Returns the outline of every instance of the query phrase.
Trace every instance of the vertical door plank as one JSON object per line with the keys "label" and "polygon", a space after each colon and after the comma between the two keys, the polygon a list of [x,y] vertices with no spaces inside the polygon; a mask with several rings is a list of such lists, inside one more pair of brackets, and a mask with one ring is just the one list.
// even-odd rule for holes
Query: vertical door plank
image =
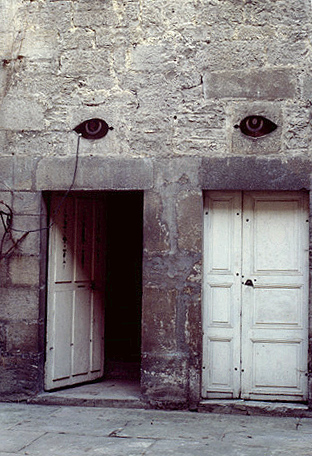
{"label": "vertical door plank", "polygon": [[[103,375],[104,365],[104,284],[102,280],[105,263],[104,259],[105,247],[103,243],[104,236],[103,213],[105,207],[103,203],[87,196],[74,196],[70,195],[59,205],[60,197],[54,197],[52,203],[52,219],[54,223],[51,230],[50,241],[48,277],[47,343],[47,352],[45,370],[45,389],[49,390],[97,379]],[[56,206],[58,211],[53,211]]]}
{"label": "vertical door plank", "polygon": [[203,326],[204,330],[203,349],[203,386],[202,391],[203,397],[209,398],[218,397],[229,398],[238,397],[240,386],[239,372],[240,356],[240,313],[241,299],[240,295],[241,245],[241,192],[210,192],[205,195],[204,214],[204,268],[203,291]]}
{"label": "vertical door plank", "polygon": [[303,193],[281,192],[267,193],[256,192],[244,194],[243,245],[243,275],[253,282],[253,286],[243,286],[242,331],[242,360],[243,364],[242,383],[242,397],[247,399],[294,400],[306,400],[307,390],[307,364],[308,280],[308,250],[307,195]]}

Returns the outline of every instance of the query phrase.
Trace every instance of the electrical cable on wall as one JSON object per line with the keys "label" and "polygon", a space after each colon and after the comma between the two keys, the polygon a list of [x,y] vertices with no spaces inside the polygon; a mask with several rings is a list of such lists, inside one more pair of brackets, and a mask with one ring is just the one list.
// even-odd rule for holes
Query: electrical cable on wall
{"label": "electrical cable on wall", "polygon": [[[19,240],[14,240],[12,234],[12,226],[13,214],[12,210],[9,205],[0,200],[0,217],[2,225],[4,232],[1,238],[0,245],[0,259],[8,257],[18,246],[26,237],[28,234],[26,231]],[[3,252],[4,246],[7,241],[11,242],[12,244],[7,251]]]}
{"label": "electrical cable on wall", "polygon": [[[4,230],[4,233],[0,241],[0,260],[7,257],[12,254],[19,245],[29,234],[46,230],[48,230],[56,223],[53,221],[45,227],[31,230],[25,230],[14,228],[12,227],[14,214],[11,208],[1,200],[0,202],[3,206],[2,211],[0,205],[0,216]],[[107,123],[103,119],[93,118],[83,122],[74,128],[74,130],[78,135],[75,164],[72,181],[69,187],[63,196],[56,209],[52,212],[52,221],[59,212],[67,197],[74,185],[76,178],[78,166],[80,139],[82,137],[89,140],[95,140],[103,138],[107,134],[109,130],[113,130],[113,127],[109,127]],[[11,247],[5,252],[3,252],[5,242],[8,241],[12,243]],[[16,240],[13,237],[13,232],[18,233],[22,233],[22,236]]]}
{"label": "electrical cable on wall", "polygon": [[[0,200],[0,217],[2,224],[4,232],[1,239],[0,244],[0,260],[9,257],[22,242],[30,233],[38,232],[50,229],[53,225],[54,221],[45,227],[40,228],[32,230],[27,230],[17,229],[12,227],[13,222],[14,214],[10,206],[4,202]],[[74,185],[77,173],[79,153],[80,139],[83,134],[79,133],[77,143],[75,165],[71,184],[53,213],[54,218],[58,213],[69,193],[72,189]],[[13,232],[22,233],[22,235],[19,239],[15,240],[13,237]],[[11,241],[12,245],[8,250],[4,252],[4,244]]]}

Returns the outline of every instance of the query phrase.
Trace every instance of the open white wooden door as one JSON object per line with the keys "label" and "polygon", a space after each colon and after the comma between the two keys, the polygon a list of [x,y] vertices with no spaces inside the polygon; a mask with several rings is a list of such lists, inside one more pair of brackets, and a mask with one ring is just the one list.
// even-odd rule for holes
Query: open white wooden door
{"label": "open white wooden door", "polygon": [[49,390],[97,379],[103,375],[104,359],[104,306],[103,297],[104,285],[103,281],[104,273],[104,202],[89,197],[69,196],[61,203],[63,197],[53,196],[51,204],[51,220],[54,224],[50,230],[48,276],[47,323],[46,359],[45,370],[45,389]]}
{"label": "open white wooden door", "polygon": [[308,199],[306,193],[284,192],[210,192],[205,197],[204,240],[204,297],[203,318],[204,330],[202,396],[208,398],[232,398],[303,401],[307,398],[308,310]]}

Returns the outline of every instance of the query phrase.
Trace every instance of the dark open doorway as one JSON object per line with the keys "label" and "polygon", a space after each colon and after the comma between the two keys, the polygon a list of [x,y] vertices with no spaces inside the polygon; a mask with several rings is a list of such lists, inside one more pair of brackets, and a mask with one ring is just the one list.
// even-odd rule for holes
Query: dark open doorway
{"label": "dark open doorway", "polygon": [[143,234],[143,192],[129,191],[122,192],[110,192],[107,196],[107,230],[106,283],[105,316],[105,378],[139,379],[140,373],[141,345],[141,311],[142,289],[142,256]]}

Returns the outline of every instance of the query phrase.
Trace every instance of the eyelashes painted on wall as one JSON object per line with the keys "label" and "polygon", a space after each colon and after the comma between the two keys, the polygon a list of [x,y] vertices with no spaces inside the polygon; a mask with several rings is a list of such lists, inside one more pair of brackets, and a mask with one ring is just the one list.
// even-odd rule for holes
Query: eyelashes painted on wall
{"label": "eyelashes painted on wall", "polygon": [[275,123],[268,119],[262,116],[256,115],[246,117],[241,121],[239,125],[235,125],[234,128],[240,129],[243,134],[250,137],[255,138],[261,137],[267,135],[272,132],[278,127]]}
{"label": "eyelashes painted on wall", "polygon": [[97,118],[93,118],[83,122],[74,128],[74,131],[79,134],[86,139],[94,140],[103,138],[107,134],[109,130],[113,130],[113,127],[109,127],[107,123],[102,119]]}

